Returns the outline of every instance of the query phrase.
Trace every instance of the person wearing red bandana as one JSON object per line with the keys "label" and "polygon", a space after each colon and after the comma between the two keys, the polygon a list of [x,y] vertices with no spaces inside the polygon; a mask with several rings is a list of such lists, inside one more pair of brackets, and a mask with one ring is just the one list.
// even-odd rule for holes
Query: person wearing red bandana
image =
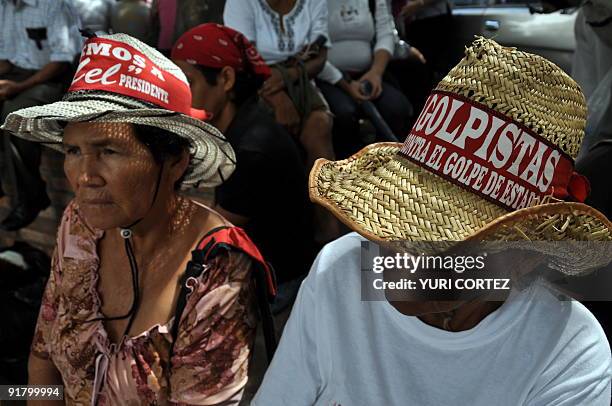
{"label": "person wearing red bandana", "polygon": [[[270,70],[253,45],[240,33],[230,28],[212,23],[196,26],[181,36],[174,46],[172,52],[173,61],[181,68],[189,80],[192,92],[192,108],[205,109],[212,114],[209,122],[222,131],[235,151],[237,160],[236,170],[229,179],[215,190],[216,209],[234,223],[244,228],[274,267],[280,284],[280,292],[284,291],[285,283],[296,280],[306,273],[314,257],[311,204],[308,199],[306,173],[297,144],[261,104],[257,94],[258,88],[270,75]],[[287,299],[291,299],[296,294],[293,290]],[[292,226],[287,228],[289,218]]]}
{"label": "person wearing red bandana", "polygon": [[268,65],[272,68],[271,75],[262,86],[260,93],[274,111],[278,122],[287,127],[289,131],[299,139],[306,153],[306,166],[309,171],[317,158],[333,159],[335,155],[331,135],[332,120],[328,105],[320,92],[311,81],[321,72],[324,67],[330,44],[327,26],[327,3],[322,0],[259,0],[255,1],[227,0],[223,14],[224,24],[240,32],[253,42]]}

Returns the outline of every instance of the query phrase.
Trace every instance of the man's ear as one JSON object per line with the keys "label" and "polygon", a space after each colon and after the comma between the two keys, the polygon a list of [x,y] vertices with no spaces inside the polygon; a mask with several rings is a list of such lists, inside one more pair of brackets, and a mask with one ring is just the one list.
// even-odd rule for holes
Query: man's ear
{"label": "man's ear", "polygon": [[218,76],[218,81],[220,81],[222,85],[225,92],[227,93],[231,91],[234,87],[236,82],[236,73],[233,67],[225,66],[220,72]]}

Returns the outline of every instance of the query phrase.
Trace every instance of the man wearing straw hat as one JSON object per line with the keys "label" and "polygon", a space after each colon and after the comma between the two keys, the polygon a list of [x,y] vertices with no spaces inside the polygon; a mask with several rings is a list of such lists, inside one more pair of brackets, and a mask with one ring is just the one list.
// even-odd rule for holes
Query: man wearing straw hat
{"label": "man wearing straw hat", "polygon": [[[611,356],[608,342],[596,319],[577,301],[561,301],[543,283],[535,282],[523,289],[514,289],[502,304],[480,300],[411,302],[361,301],[361,244],[365,239],[381,243],[396,241],[415,246],[427,242],[503,241],[555,242],[604,244],[604,250],[573,252],[567,256],[551,253],[566,274],[574,274],[609,262],[612,225],[601,213],[582,203],[589,186],[572,168],[583,135],[586,112],[584,98],[577,84],[556,66],[540,57],[497,45],[494,41],[478,38],[466,52],[466,56],[437,86],[403,145],[393,143],[373,144],[345,161],[318,160],[310,176],[311,199],[324,206],[355,231],[325,246],[302,286],[275,357],[254,400],[253,405],[462,405],[479,406],[610,405]],[[520,255],[512,265],[530,270],[540,261],[539,255]]]}

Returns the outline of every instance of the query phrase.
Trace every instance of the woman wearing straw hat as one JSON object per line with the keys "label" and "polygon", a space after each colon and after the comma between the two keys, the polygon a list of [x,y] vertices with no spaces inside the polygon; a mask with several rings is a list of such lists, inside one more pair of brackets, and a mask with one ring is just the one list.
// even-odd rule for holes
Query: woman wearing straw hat
{"label": "woman wearing straw hat", "polygon": [[[503,304],[481,300],[412,302],[362,301],[361,243],[366,240],[387,244],[395,240],[414,247],[427,242],[496,241],[529,241],[525,246],[537,246],[536,241],[589,242],[600,249],[548,253],[566,274],[574,274],[610,262],[612,225],[602,214],[581,202],[589,189],[583,178],[572,171],[583,133],[586,113],[584,97],[575,82],[553,64],[540,57],[500,46],[480,37],[466,52],[465,58],[438,84],[404,144],[373,144],[345,161],[318,160],[310,175],[310,198],[323,205],[355,231],[325,246],[302,286],[278,349],[253,405],[511,405],[609,405],[612,368],[609,345],[598,322],[578,301],[561,301],[539,281],[511,292]],[[523,255],[511,265],[529,271],[540,262],[539,255]]]}
{"label": "woman wearing straw hat", "polygon": [[181,185],[215,186],[228,177],[234,168],[234,152],[221,134],[203,121],[206,112],[192,110],[189,84],[180,69],[155,50],[124,34],[92,37],[85,44],[76,76],[62,102],[17,111],[8,117],[2,129],[66,152],[64,170],[76,196],[66,209],[58,233],[51,275],[44,295],[29,363],[30,384],[63,384],[66,404],[81,404],[238,404],[247,378],[247,370],[255,325],[251,271],[268,270],[257,250],[240,229],[234,227],[216,213],[176,193]]}

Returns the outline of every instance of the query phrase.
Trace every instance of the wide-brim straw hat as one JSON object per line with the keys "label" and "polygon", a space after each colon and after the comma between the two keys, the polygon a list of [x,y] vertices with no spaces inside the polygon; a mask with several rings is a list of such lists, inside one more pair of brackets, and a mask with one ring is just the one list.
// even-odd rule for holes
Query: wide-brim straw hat
{"label": "wide-brim straw hat", "polygon": [[[584,132],[586,109],[584,97],[577,84],[555,65],[541,57],[501,46],[490,40],[479,38],[466,51],[465,57],[438,85],[430,97],[405,143],[380,143],[370,145],[348,159],[334,162],[318,159],[311,172],[309,182],[311,200],[327,208],[342,222],[368,239],[375,242],[494,241],[599,241],[608,244],[579,259],[572,259],[571,251],[560,254],[567,263],[565,273],[577,273],[590,268],[603,265],[611,260],[612,223],[600,212],[584,203],[565,201],[571,199],[583,200],[587,186],[583,178],[572,172],[573,160],[577,155]],[[524,188],[523,197],[502,196],[505,184],[501,184],[497,194],[486,189],[486,176],[490,180],[494,171],[500,179],[502,174]],[[505,129],[516,139],[524,135],[524,149],[500,140]],[[480,163],[486,175],[471,177],[471,171],[463,168]],[[490,160],[499,166],[504,158],[509,168],[492,166]],[[462,127],[472,129],[462,139]],[[452,171],[462,159],[464,164],[460,170]],[[492,151],[498,151],[496,157],[488,156]],[[532,180],[527,184],[521,177]],[[512,158],[517,166],[511,167]]]}
{"label": "wide-brim straw hat", "polygon": [[[63,153],[62,140],[65,123],[74,122],[107,122],[139,124],[164,129],[189,141],[190,162],[188,172],[182,184],[213,188],[229,178],[235,167],[235,152],[219,130],[202,120],[207,117],[204,111],[196,111],[190,108],[191,98],[188,81],[181,69],[156,50],[126,34],[112,34],[91,38],[85,45],[80,65],[72,85],[62,100],[54,103],[22,109],[10,114],[1,128],[23,139],[42,143]],[[125,62],[119,71],[115,71],[114,77],[121,75],[133,77],[133,86],[101,86],[101,74],[90,73],[94,69],[102,69],[117,61],[102,61],[101,68],[92,61],[87,68],[83,67],[85,58],[101,58],[100,50],[107,43],[122,49],[117,54],[120,58],[117,62]],[[83,78],[87,72],[91,74],[93,84],[77,84],[77,77]],[[94,55],[86,55],[87,46],[94,41]],[[106,82],[118,81],[109,76]],[[170,102],[165,106],[162,95]],[[127,61],[126,54],[135,59]],[[156,94],[152,89],[158,85]],[[114,54],[105,56],[110,59]]]}

